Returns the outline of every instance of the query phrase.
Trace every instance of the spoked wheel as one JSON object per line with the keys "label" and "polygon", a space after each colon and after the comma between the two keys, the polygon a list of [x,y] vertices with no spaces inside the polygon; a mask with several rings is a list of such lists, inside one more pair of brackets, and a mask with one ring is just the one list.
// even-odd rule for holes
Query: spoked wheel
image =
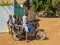
{"label": "spoked wheel", "polygon": [[19,40],[19,39],[16,34],[13,33],[12,36],[13,39],[17,41]]}
{"label": "spoked wheel", "polygon": [[39,40],[44,40],[46,37],[46,33],[43,31],[38,30],[38,31],[36,35],[36,39]]}
{"label": "spoked wheel", "polygon": [[12,38],[17,41],[18,39],[19,41],[19,39],[16,34],[17,33],[13,31],[12,34]]}

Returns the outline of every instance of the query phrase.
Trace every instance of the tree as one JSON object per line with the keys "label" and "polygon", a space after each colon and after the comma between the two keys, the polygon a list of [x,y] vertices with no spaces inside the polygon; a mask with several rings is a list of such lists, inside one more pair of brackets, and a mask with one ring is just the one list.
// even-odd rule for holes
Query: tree
{"label": "tree", "polygon": [[52,4],[52,0],[47,0],[45,6],[45,11],[48,12],[50,11]]}
{"label": "tree", "polygon": [[56,14],[59,15],[60,15],[60,0],[53,0],[52,3],[53,7],[57,8],[56,9]]}
{"label": "tree", "polygon": [[26,0],[24,4],[24,7],[25,5],[28,9],[29,11],[30,7],[30,3],[29,0]]}
{"label": "tree", "polygon": [[37,12],[44,10],[44,11],[48,12],[50,9],[51,4],[52,0],[33,0],[32,3],[32,9]]}
{"label": "tree", "polygon": [[54,7],[58,10],[60,10],[60,0],[54,0],[52,4],[53,6]]}
{"label": "tree", "polygon": [[31,6],[32,4],[31,8],[32,10],[37,12],[44,11],[48,13],[52,12],[53,14],[57,14],[55,13],[60,14],[60,0],[32,0],[32,2]]}

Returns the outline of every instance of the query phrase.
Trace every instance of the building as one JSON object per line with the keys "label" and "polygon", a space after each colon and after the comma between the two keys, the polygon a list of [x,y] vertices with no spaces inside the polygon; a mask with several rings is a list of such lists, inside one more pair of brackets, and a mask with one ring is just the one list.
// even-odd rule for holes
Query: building
{"label": "building", "polygon": [[[13,15],[14,15],[14,10],[15,12],[14,7],[13,5],[8,5],[6,6],[0,6],[0,33],[3,32],[8,32],[7,24],[7,20],[8,20],[10,14]],[[13,4],[14,4],[14,0],[9,0],[11,1],[7,0],[2,0],[4,1],[0,0],[0,5],[2,1],[3,2],[7,2]],[[17,1],[19,5],[24,3],[26,0],[15,0]],[[20,9],[16,10],[19,12],[18,10]],[[22,11],[23,11],[23,10],[22,9]],[[2,13],[2,11],[3,11],[3,12]],[[21,14],[21,13],[20,12],[20,14]]]}
{"label": "building", "polygon": [[[0,6],[0,33],[4,32],[8,32],[7,24],[7,20],[8,20],[10,14],[13,15],[14,15],[14,6],[12,5],[8,5],[6,6]],[[0,0],[0,5],[3,1],[4,3],[9,2],[7,3],[13,4],[14,2],[14,0]],[[22,4],[24,0],[18,0],[16,1],[20,4]]]}
{"label": "building", "polygon": [[9,17],[10,13],[12,16],[14,13],[14,11],[12,10],[14,10],[12,5],[8,6],[0,6],[0,33],[4,32],[8,32],[7,27],[7,21]]}

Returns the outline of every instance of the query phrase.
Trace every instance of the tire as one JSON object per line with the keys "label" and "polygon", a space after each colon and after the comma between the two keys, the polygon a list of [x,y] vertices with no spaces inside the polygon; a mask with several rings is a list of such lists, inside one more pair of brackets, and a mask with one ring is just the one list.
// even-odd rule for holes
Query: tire
{"label": "tire", "polygon": [[16,34],[13,33],[12,36],[13,39],[17,41],[19,40],[19,39]]}
{"label": "tire", "polygon": [[39,31],[41,30],[37,31],[36,35],[36,39],[39,40],[44,40],[46,37],[46,33],[43,31]]}
{"label": "tire", "polygon": [[16,34],[16,31],[15,33],[13,29],[12,34],[12,38],[17,41],[18,39],[19,41],[19,39]]}

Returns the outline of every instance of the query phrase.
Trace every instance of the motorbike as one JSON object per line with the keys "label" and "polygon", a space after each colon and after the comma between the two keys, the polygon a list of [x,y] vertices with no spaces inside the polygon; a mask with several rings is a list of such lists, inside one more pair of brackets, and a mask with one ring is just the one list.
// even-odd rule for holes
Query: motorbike
{"label": "motorbike", "polygon": [[[29,30],[28,33],[28,37],[30,37],[37,40],[44,40],[46,38],[46,34],[44,30],[35,28],[36,29]],[[26,37],[26,34],[25,36],[26,31],[24,30],[13,29],[11,32],[12,37],[14,40],[18,40],[22,39]],[[35,21],[35,23],[36,23],[36,22]],[[37,28],[37,25],[36,26]]]}

